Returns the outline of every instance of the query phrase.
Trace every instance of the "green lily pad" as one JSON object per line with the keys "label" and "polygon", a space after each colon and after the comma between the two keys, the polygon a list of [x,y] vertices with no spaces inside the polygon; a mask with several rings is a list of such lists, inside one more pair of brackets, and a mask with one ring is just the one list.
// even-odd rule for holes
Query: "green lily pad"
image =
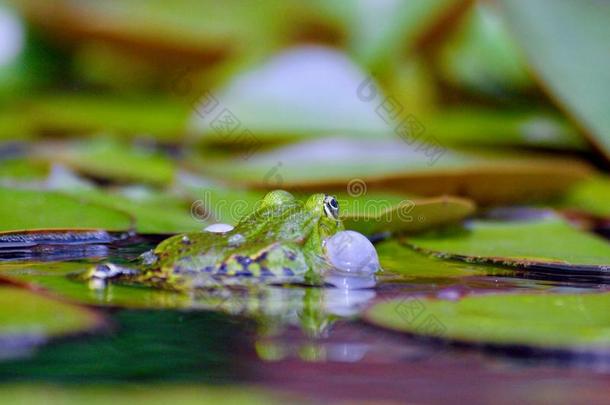
{"label": "green lily pad", "polygon": [[550,93],[554,100],[576,120],[599,148],[605,153],[606,157],[610,157],[610,115],[607,108],[610,89],[610,71],[607,67],[610,63],[610,54],[608,50],[608,38],[610,34],[610,4],[604,1],[588,0],[576,2],[569,0],[546,0],[534,2],[519,0],[500,0],[500,4],[509,29],[518,43],[525,52],[525,56],[546,90]]}
{"label": "green lily pad", "polygon": [[191,213],[195,219],[202,223],[222,223],[235,224],[244,216],[254,210],[263,199],[265,192],[235,187],[231,187],[214,182],[198,179],[197,185],[180,183],[180,177],[177,182],[190,193],[194,197],[191,206]]}
{"label": "green lily pad", "polygon": [[280,188],[305,192],[346,190],[350,181],[363,181],[371,191],[386,191],[425,196],[451,195],[468,197],[483,204],[515,202],[547,198],[561,193],[577,181],[587,177],[591,171],[589,166],[580,161],[539,154],[477,154],[450,150],[437,144],[415,143],[398,140],[389,141],[353,140],[342,138],[327,138],[287,146],[253,155],[248,159],[239,158],[195,163],[200,170],[208,175],[257,188],[268,189]]}
{"label": "green lily pad", "polygon": [[53,95],[40,96],[24,105],[26,121],[31,121],[36,130],[43,133],[74,134],[93,133],[101,131],[112,133],[122,137],[153,137],[159,141],[170,142],[176,142],[184,135],[187,121],[190,112],[188,106],[167,100],[153,97],[129,99],[110,96],[97,96],[82,94],[57,94]]}
{"label": "green lily pad", "polygon": [[93,204],[86,200],[81,200],[58,192],[40,191],[0,187],[0,231],[26,230],[48,228],[100,229],[113,230],[125,230],[130,229],[132,222],[130,216],[117,210]]}
{"label": "green lily pad", "polygon": [[417,251],[394,240],[391,240],[376,244],[376,249],[379,256],[381,266],[384,271],[389,273],[398,274],[409,279],[434,278],[438,279],[460,277],[490,275],[507,275],[511,273],[507,270],[491,266],[459,263],[440,259]]}
{"label": "green lily pad", "polygon": [[292,403],[301,403],[298,397],[254,387],[241,385],[221,386],[209,386],[168,383],[141,386],[125,385],[118,387],[114,385],[103,385],[65,386],[20,384],[4,385],[0,386],[0,396],[18,404],[33,403],[39,403],[75,405],[86,403],[96,404],[111,403],[118,405],[127,405],[145,403],[152,405],[172,403],[189,404],[213,403],[234,404],[241,404],[245,403],[257,405]]}
{"label": "green lily pad", "polygon": [[501,111],[477,108],[461,108],[459,109],[445,109],[426,120],[428,129],[442,144],[454,146],[514,147],[539,148],[561,150],[586,150],[588,146],[572,125],[560,116],[551,112],[537,111],[523,111],[517,110]]}
{"label": "green lily pad", "polygon": [[35,293],[26,289],[4,285],[0,285],[0,334],[0,338],[9,338],[18,339],[23,337],[46,338],[86,331],[102,325],[102,318],[94,312],[88,309],[57,300],[45,295]]}
{"label": "green lily pad", "polygon": [[[475,208],[471,201],[452,197],[418,198],[391,193],[377,192],[367,193],[365,189],[355,190],[353,195],[340,191],[328,190],[328,193],[333,195],[339,200],[340,214],[346,228],[366,234],[386,232],[417,232],[458,221],[473,213]],[[208,185],[197,190],[191,188],[193,194],[199,197],[192,206],[194,216],[211,222],[222,222],[234,224],[242,217],[255,209],[265,195],[263,191],[240,189],[209,183]],[[304,200],[308,198],[310,193],[295,189],[296,196]],[[359,183],[352,186],[358,187]]]}
{"label": "green lily pad", "polygon": [[27,158],[13,158],[0,161],[0,180],[7,181],[18,181],[41,180],[45,179],[48,175],[50,171],[50,167],[49,163]]}
{"label": "green lily pad", "polygon": [[112,180],[119,182],[141,182],[156,185],[167,185],[173,180],[175,168],[173,163],[170,159],[155,151],[151,151],[138,147],[124,144],[117,141],[105,138],[83,141],[70,144],[60,144],[53,146],[48,145],[43,149],[39,147],[38,154],[52,161],[63,163],[76,171],[96,178]]}
{"label": "green lily pad", "polygon": [[103,306],[135,308],[188,308],[194,306],[193,298],[176,292],[145,288],[137,288],[121,285],[111,284],[102,290],[92,288],[86,283],[72,279],[69,275],[86,271],[93,264],[72,262],[52,262],[50,263],[8,263],[0,264],[0,273],[20,281],[37,285],[61,296],[76,302],[87,304]]}
{"label": "green lily pad", "polygon": [[201,218],[196,216],[192,209],[193,204],[188,199],[154,191],[146,191],[140,196],[114,190],[92,189],[78,189],[74,190],[64,190],[67,194],[84,199],[92,203],[118,210],[129,214],[135,221],[134,229],[139,233],[177,233],[201,230],[208,223],[207,218]]}
{"label": "green lily pad", "polygon": [[582,210],[594,215],[602,217],[610,217],[610,178],[600,176],[577,183],[559,204],[562,208]]}
{"label": "green lily pad", "polygon": [[572,295],[564,294],[507,294],[470,296],[454,301],[450,301],[421,298],[394,299],[376,304],[366,313],[365,318],[375,325],[394,330],[430,337],[477,344],[510,345],[526,345],[548,350],[552,349],[599,350],[607,351],[610,347],[610,315],[607,310],[610,304],[610,293]]}
{"label": "green lily pad", "polygon": [[3,110],[0,114],[0,140],[5,141],[10,141],[30,139],[32,136],[32,127],[31,123],[24,115],[22,111],[16,111],[16,109],[8,109],[3,106]]}
{"label": "green lily pad", "polygon": [[469,261],[487,262],[519,267],[540,266],[567,270],[571,269],[594,270],[605,272],[610,265],[610,245],[606,240],[575,228],[559,218],[551,217],[539,220],[506,222],[489,220],[478,220],[470,222],[464,227],[450,229],[413,236],[407,239],[408,243],[418,249],[445,257]]}
{"label": "green lily pad", "polygon": [[485,3],[476,3],[469,11],[452,37],[442,45],[438,60],[441,70],[446,79],[453,84],[465,87],[476,92],[502,95],[503,93],[520,92],[532,87],[533,83],[528,73],[524,59],[496,9],[493,4]]}
{"label": "green lily pad", "polygon": [[337,195],[341,210],[341,217],[346,228],[366,234],[372,234],[384,232],[403,233],[413,233],[460,221],[475,211],[475,206],[470,200],[452,197],[420,198],[407,198],[396,195],[380,193],[372,193],[362,197],[355,198],[347,196]]}
{"label": "green lily pad", "polygon": [[381,69],[403,52],[413,47],[415,43],[428,30],[435,26],[436,21],[450,12],[457,2],[453,0],[434,0],[423,2],[388,1],[382,4],[364,1],[346,2],[319,2],[323,10],[341,20],[346,29],[348,37],[348,47],[358,60],[371,69],[376,71]]}
{"label": "green lily pad", "polygon": [[88,0],[77,3],[61,0],[52,5],[38,4],[27,1],[18,3],[30,21],[62,37],[65,42],[71,40],[79,44],[93,40],[125,50],[131,50],[133,57],[146,56],[149,63],[164,66],[196,64],[206,66],[227,58],[259,53],[273,47],[299,19],[302,7],[289,7],[285,2],[261,1],[254,7],[246,7],[240,3],[228,3],[220,8],[210,1],[177,0],[168,8],[166,3],[158,0],[148,2],[146,7],[142,7],[140,1],[110,1],[103,3]]}

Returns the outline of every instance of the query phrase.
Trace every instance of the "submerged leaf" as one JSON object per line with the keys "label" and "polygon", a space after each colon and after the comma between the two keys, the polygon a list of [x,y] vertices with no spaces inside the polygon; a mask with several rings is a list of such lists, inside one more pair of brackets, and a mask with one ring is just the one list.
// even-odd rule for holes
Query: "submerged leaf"
{"label": "submerged leaf", "polygon": [[610,314],[607,309],[610,305],[610,293],[573,295],[551,294],[505,294],[470,296],[454,301],[419,298],[394,299],[376,304],[366,314],[366,319],[373,324],[394,330],[430,337],[477,344],[511,345],[526,345],[544,349],[602,350],[606,353],[610,348]]}

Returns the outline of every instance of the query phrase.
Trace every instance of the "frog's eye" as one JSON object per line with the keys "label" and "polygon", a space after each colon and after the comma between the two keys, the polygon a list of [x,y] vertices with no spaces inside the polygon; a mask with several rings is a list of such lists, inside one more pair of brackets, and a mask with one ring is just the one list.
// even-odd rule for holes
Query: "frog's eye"
{"label": "frog's eye", "polygon": [[331,217],[335,219],[338,219],[339,215],[339,205],[335,197],[331,196],[326,196],[324,200],[324,208],[326,215]]}

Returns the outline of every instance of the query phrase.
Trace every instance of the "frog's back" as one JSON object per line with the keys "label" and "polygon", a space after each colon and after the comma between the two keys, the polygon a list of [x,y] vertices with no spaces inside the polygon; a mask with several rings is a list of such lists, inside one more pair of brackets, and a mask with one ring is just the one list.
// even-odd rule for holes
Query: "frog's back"
{"label": "frog's back", "polygon": [[302,204],[289,193],[282,191],[276,191],[268,194],[257,209],[238,223],[232,231],[222,234],[199,232],[175,236],[163,241],[154,251],[159,260],[156,265],[162,272],[181,273],[205,273],[215,275],[239,275],[259,277],[272,276],[300,276],[308,270],[307,259],[303,251],[303,244],[307,235],[315,225],[314,217],[307,211],[302,209]]}

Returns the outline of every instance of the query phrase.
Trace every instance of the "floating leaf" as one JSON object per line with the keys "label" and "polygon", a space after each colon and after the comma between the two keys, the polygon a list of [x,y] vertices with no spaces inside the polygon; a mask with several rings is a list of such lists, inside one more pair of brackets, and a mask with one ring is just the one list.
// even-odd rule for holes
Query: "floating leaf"
{"label": "floating leaf", "polygon": [[370,235],[383,232],[412,233],[459,221],[474,212],[475,206],[471,201],[459,198],[449,197],[423,198],[407,198],[396,195],[377,193],[370,193],[363,197],[353,198],[338,195],[341,211],[341,217],[346,228]]}
{"label": "floating leaf", "polygon": [[403,52],[413,47],[416,40],[422,37],[425,32],[435,26],[435,22],[447,13],[457,2],[453,0],[434,0],[423,2],[406,2],[399,0],[395,1],[386,1],[382,3],[365,1],[345,2],[332,2],[320,1],[320,8],[341,19],[346,27],[348,38],[348,46],[358,60],[373,70],[381,69]]}
{"label": "floating leaf", "polygon": [[26,158],[13,158],[0,161],[0,180],[4,182],[9,181],[20,181],[43,180],[49,175],[50,169],[49,163]]}
{"label": "floating leaf", "polygon": [[25,248],[35,246],[40,244],[49,245],[60,245],[99,244],[110,243],[113,239],[108,232],[102,230],[54,229],[45,230],[19,231],[0,232],[0,248],[4,249],[11,248]]}
{"label": "floating leaf", "polygon": [[37,131],[44,133],[74,134],[93,133],[101,131],[117,134],[122,136],[141,137],[146,136],[167,142],[177,142],[184,133],[189,113],[188,106],[175,103],[171,101],[157,98],[137,98],[133,99],[79,94],[58,94],[54,95],[41,96],[23,106],[27,114],[23,119],[30,120]]}
{"label": "floating leaf", "polygon": [[299,398],[294,396],[263,389],[241,385],[221,386],[214,386],[178,384],[160,384],[156,383],[151,385],[140,385],[136,387],[128,385],[118,386],[101,385],[59,386],[30,385],[26,384],[0,386],[0,395],[4,398],[10,398],[12,403],[45,403],[54,404],[77,405],[84,403],[112,403],[116,405],[128,405],[140,403],[146,403],[150,405],[158,405],[170,403],[190,404],[213,403],[238,404],[245,403],[257,405],[292,403],[300,403]]}
{"label": "floating leaf", "polygon": [[10,339],[15,340],[14,344],[18,344],[19,338],[25,342],[29,340],[39,341],[48,338],[85,331],[102,326],[102,318],[91,310],[54,299],[44,295],[35,293],[26,289],[10,286],[0,285],[0,340]]}
{"label": "floating leaf", "polygon": [[513,147],[531,147],[562,150],[586,150],[586,144],[573,126],[556,114],[542,111],[522,111],[518,110],[500,111],[487,109],[461,108],[459,109],[446,109],[425,120],[429,133],[433,134],[441,144],[455,146]]}
{"label": "floating leaf", "polygon": [[63,163],[78,172],[97,178],[113,180],[120,182],[142,182],[157,185],[165,185],[171,182],[174,176],[174,167],[173,162],[163,155],[153,150],[148,150],[139,147],[126,145],[116,141],[101,138],[101,139],[84,141],[70,144],[46,145],[44,149],[40,148],[38,153],[51,161]]}
{"label": "floating leaf", "polygon": [[[338,199],[341,218],[346,228],[369,234],[384,232],[415,232],[458,221],[474,212],[474,204],[468,200],[450,197],[424,198],[408,198],[404,195],[377,192],[367,193],[366,184],[352,183],[352,195],[341,191],[331,190],[327,191]],[[254,210],[264,196],[266,192],[227,187],[211,183],[192,192],[201,197],[193,206],[195,216],[213,222],[237,223],[240,218]],[[295,190],[295,196],[305,201],[311,193]],[[359,186],[364,188],[356,190]]]}
{"label": "floating leaf", "polygon": [[473,276],[480,276],[488,274],[499,275],[511,273],[507,270],[490,266],[467,264],[443,260],[418,252],[411,248],[392,240],[377,244],[376,247],[380,260],[381,266],[385,272],[394,273],[411,279],[428,278],[447,278]]}
{"label": "floating leaf", "polygon": [[480,93],[489,93],[499,95],[506,93],[523,91],[532,86],[532,80],[528,74],[524,59],[508,32],[493,4],[479,3],[472,7],[452,37],[443,44],[439,57],[441,71],[447,80],[454,84],[462,86]]}
{"label": "floating leaf", "polygon": [[70,275],[86,271],[93,264],[89,263],[63,262],[55,262],[51,263],[8,263],[0,264],[0,272],[17,280],[38,285],[55,293],[71,300],[87,304],[106,306],[134,308],[186,308],[194,306],[193,298],[176,292],[147,288],[135,288],[122,285],[110,284],[103,290],[92,288],[86,283],[72,279]]}
{"label": "floating leaf", "polygon": [[518,346],[527,345],[543,349],[606,350],[610,349],[610,315],[607,310],[610,304],[610,293],[573,295],[551,294],[507,294],[470,296],[454,301],[450,301],[419,298],[394,299],[376,304],[367,312],[365,317],[369,322],[382,327],[424,336],[470,343]]}
{"label": "floating leaf", "polygon": [[4,108],[0,113],[0,140],[5,141],[25,140],[32,137],[32,132],[31,123],[24,115],[22,111],[15,109],[8,109]]}
{"label": "floating leaf", "polygon": [[546,0],[534,2],[519,0],[500,0],[503,14],[511,32],[524,51],[529,62],[543,84],[559,105],[563,108],[576,120],[608,157],[610,156],[610,116],[607,109],[610,91],[610,78],[608,45],[610,12],[610,3],[604,1],[586,0],[576,2],[569,0]]}
{"label": "floating leaf", "polygon": [[289,6],[291,2],[261,1],[257,7],[245,7],[240,3],[229,2],[222,7],[217,7],[210,1],[181,0],[174,2],[170,8],[163,2],[155,0],[142,7],[140,1],[111,1],[103,4],[88,0],[77,3],[61,0],[52,5],[34,3],[27,1],[18,3],[30,21],[56,34],[61,34],[64,41],[73,40],[79,43],[97,41],[125,50],[131,50],[132,58],[147,56],[148,63],[159,65],[196,64],[205,66],[231,56],[239,56],[243,54],[257,54],[275,45],[285,32],[294,27],[295,21],[300,21],[302,7]]}
{"label": "floating leaf", "polygon": [[0,231],[22,230],[48,228],[63,228],[121,230],[128,230],[131,226],[131,218],[125,213],[105,207],[92,204],[85,200],[81,200],[57,192],[39,191],[0,187]]}
{"label": "floating leaf", "polygon": [[575,182],[588,176],[591,171],[589,166],[580,161],[537,154],[475,154],[449,150],[437,144],[428,143],[414,144],[415,139],[388,141],[351,140],[339,138],[327,138],[288,146],[266,152],[261,152],[249,158],[199,163],[200,170],[210,175],[259,188],[270,189],[281,188],[302,191],[328,191],[345,190],[350,181],[363,181],[371,191],[383,190],[417,195],[432,196],[443,194],[465,196],[482,203],[500,203],[547,198],[560,193]]}
{"label": "floating leaf", "polygon": [[577,183],[570,191],[561,202],[561,206],[570,209],[576,209],[583,210],[594,215],[605,217],[610,217],[610,178],[601,176]]}
{"label": "floating leaf", "polygon": [[92,189],[66,190],[68,194],[79,197],[91,202],[127,213],[135,220],[135,230],[140,233],[176,233],[201,230],[207,222],[207,217],[196,217],[197,213],[192,211],[193,202],[189,202],[186,198],[182,198],[149,190],[143,191],[142,195],[129,195],[128,191],[120,192],[110,190]]}
{"label": "floating leaf", "polygon": [[590,271],[605,273],[610,266],[610,244],[604,239],[574,228],[559,218],[550,217],[531,221],[520,221],[508,222],[488,220],[475,220],[463,227],[428,233],[407,238],[408,243],[422,250],[435,253],[444,257],[472,261],[491,262],[510,266],[555,268],[559,270]]}

